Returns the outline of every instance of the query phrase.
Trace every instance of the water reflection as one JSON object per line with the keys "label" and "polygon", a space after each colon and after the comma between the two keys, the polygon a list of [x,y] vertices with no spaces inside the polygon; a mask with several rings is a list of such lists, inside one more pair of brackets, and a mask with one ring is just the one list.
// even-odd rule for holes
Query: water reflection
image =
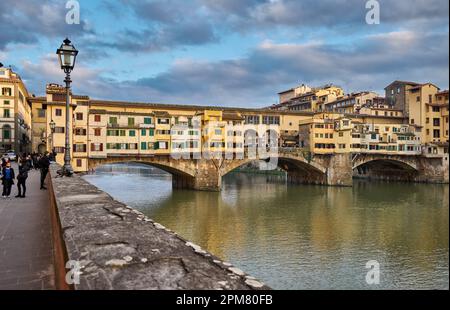
{"label": "water reflection", "polygon": [[356,181],[353,188],[287,185],[283,177],[237,173],[225,176],[221,193],[178,190],[172,191],[170,177],[156,169],[141,167],[110,166],[94,175],[85,176],[88,180],[111,194],[119,200],[139,209],[154,219],[226,260],[230,261],[247,272],[263,280],[274,288],[299,289],[360,289],[373,288],[365,283],[365,262],[376,259],[381,265],[381,284],[375,288],[449,288],[448,256],[449,216],[448,185],[408,184]]}

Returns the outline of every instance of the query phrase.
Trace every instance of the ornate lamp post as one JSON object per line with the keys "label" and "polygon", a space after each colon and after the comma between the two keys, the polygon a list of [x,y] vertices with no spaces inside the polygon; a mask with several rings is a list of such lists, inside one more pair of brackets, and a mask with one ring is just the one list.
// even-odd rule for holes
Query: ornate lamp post
{"label": "ornate lamp post", "polygon": [[52,119],[49,125],[50,125],[51,133],[51,135],[50,140],[51,138],[51,142],[50,146],[52,152],[53,150],[54,142],[53,137],[54,139],[54,134],[56,125],[54,121]]}
{"label": "ornate lamp post", "polygon": [[59,58],[61,69],[65,72],[66,76],[64,81],[66,85],[66,121],[65,140],[65,144],[64,165],[62,170],[62,174],[66,176],[71,176],[73,173],[73,169],[71,165],[70,144],[70,117],[69,113],[70,109],[70,83],[72,82],[70,78],[70,74],[75,66],[75,62],[78,52],[71,42],[67,37],[63,42],[63,43],[57,51]]}

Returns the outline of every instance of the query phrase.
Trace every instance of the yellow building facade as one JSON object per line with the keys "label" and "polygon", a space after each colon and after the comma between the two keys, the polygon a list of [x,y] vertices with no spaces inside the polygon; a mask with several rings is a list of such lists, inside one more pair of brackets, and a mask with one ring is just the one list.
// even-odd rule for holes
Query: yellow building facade
{"label": "yellow building facade", "polygon": [[14,72],[11,68],[0,67],[0,155],[8,151],[14,151],[18,153],[30,152],[31,130],[31,106],[28,100],[29,94],[25,85],[18,74]]}

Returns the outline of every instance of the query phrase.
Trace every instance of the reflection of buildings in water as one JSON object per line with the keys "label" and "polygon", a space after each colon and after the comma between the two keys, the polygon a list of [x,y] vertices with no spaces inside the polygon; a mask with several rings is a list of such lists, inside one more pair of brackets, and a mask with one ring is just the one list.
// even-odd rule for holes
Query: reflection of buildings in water
{"label": "reflection of buildings in water", "polygon": [[[246,173],[233,173],[224,178],[223,192],[203,192],[184,190],[172,190],[170,178],[153,177],[152,168],[147,166],[129,167],[115,164],[115,167],[106,167],[105,174],[99,176],[103,183],[116,190],[125,188],[124,184],[137,183],[126,187],[127,191],[123,196],[130,200],[125,202],[137,207],[152,218],[222,258],[231,261],[246,270],[250,270],[256,266],[270,266],[275,270],[281,266],[288,266],[296,276],[304,268],[315,265],[318,273],[332,266],[337,267],[335,277],[351,271],[352,267],[374,258],[381,262],[388,273],[403,283],[410,283],[404,275],[413,269],[412,275],[419,275],[419,281],[432,282],[433,275],[440,279],[438,271],[448,267],[443,258],[448,258],[448,186],[417,184],[388,183],[377,181],[356,180],[353,188],[294,185],[288,185],[277,177]],[[110,181],[107,170],[124,174]],[[275,277],[269,272],[267,278]]]}
{"label": "reflection of buildings in water", "polygon": [[[292,185],[286,185],[281,177],[246,173],[232,173],[224,178],[223,192],[203,192],[184,190],[175,190],[163,195],[158,195],[171,185],[170,180],[158,181],[140,178],[137,182],[147,183],[146,187],[139,188],[147,194],[147,201],[139,208],[159,222],[224,259],[241,255],[258,255],[262,257],[277,257],[284,254],[299,258],[309,254],[323,264],[334,264],[339,259],[357,260],[378,253],[382,262],[395,265],[399,261],[407,260],[408,264],[414,263],[420,270],[427,271],[437,267],[439,258],[423,259],[424,255],[441,251],[448,256],[448,186],[417,184],[390,183],[375,181],[355,181],[354,188]],[[112,165],[103,167],[102,171],[149,177],[161,170],[147,166]]]}
{"label": "reflection of buildings in water", "polygon": [[[252,248],[257,248],[261,251],[294,251],[293,246],[296,242],[308,245],[314,253],[337,252],[348,257],[363,249],[367,249],[368,253],[379,252],[384,254],[387,261],[394,261],[423,252],[431,253],[440,248],[448,248],[448,237],[443,239],[443,235],[448,235],[448,200],[443,199],[443,192],[448,195],[448,188],[431,185],[428,189],[419,183],[412,193],[405,192],[406,187],[415,186],[411,184],[395,184],[387,186],[383,183],[368,184],[364,181],[353,188],[310,186],[286,186],[274,184],[264,184],[264,177],[245,174],[240,174],[225,182],[224,190],[220,193],[210,193],[182,191],[175,191],[172,199],[167,200],[167,204],[160,207],[155,217],[172,222],[168,226],[177,231],[184,231],[188,237],[215,254],[227,260],[227,253],[245,252]],[[420,260],[423,269],[435,268],[435,261]],[[442,207],[441,213],[430,212],[427,206]],[[322,256],[320,261],[332,263],[335,258],[331,256]],[[411,223],[411,218],[423,219],[416,223]]]}

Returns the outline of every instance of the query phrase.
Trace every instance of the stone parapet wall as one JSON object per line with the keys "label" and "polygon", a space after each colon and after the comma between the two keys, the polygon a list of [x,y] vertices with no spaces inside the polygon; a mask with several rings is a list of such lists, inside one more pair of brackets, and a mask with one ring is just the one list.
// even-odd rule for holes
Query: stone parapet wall
{"label": "stone parapet wall", "polygon": [[[56,266],[64,266],[67,260],[79,262],[81,267],[80,281],[69,287],[78,290],[86,290],[105,289],[109,290],[124,289],[236,289],[240,290],[259,289],[269,289],[269,287],[239,269],[207,252],[198,246],[182,238],[175,233],[150,219],[140,212],[119,202],[78,176],[69,178],[57,176],[58,165],[52,165],[50,175],[52,204],[58,229],[54,230],[53,234],[61,234],[60,238],[53,238],[61,243],[63,255],[55,255]],[[62,279],[61,268],[57,272]],[[66,284],[61,288],[68,288]]]}

